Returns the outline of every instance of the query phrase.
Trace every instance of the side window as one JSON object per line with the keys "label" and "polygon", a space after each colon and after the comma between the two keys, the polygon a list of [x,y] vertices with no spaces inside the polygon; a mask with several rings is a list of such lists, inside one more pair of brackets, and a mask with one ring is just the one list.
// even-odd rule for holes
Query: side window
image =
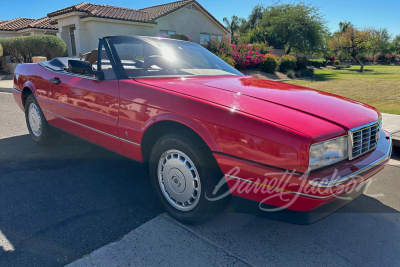
{"label": "side window", "polygon": [[101,45],[101,49],[100,54],[101,57],[100,62],[100,69],[103,71],[105,80],[111,80],[116,79],[116,76],[109,58],[103,45]]}
{"label": "side window", "polygon": [[210,41],[210,34],[206,33],[201,33],[200,36],[200,44],[204,45],[208,45],[208,44]]}
{"label": "side window", "polygon": [[168,30],[160,30],[160,37],[168,37],[172,35],[175,35],[176,33],[176,31]]}

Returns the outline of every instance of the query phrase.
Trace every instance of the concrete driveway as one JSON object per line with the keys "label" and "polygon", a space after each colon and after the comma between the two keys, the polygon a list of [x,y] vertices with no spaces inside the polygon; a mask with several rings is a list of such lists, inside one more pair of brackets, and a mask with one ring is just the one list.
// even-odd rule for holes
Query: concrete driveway
{"label": "concrete driveway", "polygon": [[297,266],[301,265],[316,266],[397,266],[400,261],[400,182],[400,172],[399,151],[395,149],[394,158],[386,168],[377,175],[367,192],[336,213],[312,225],[299,226],[236,213],[229,206],[226,212],[210,222],[200,226],[190,227],[179,224],[165,215],[154,198],[148,179],[140,164],[66,134],[55,147],[39,147],[34,144],[28,135],[23,114],[14,102],[11,93],[0,93],[0,266],[62,266],[69,263],[73,266],[153,266],[157,265],[228,266]]}

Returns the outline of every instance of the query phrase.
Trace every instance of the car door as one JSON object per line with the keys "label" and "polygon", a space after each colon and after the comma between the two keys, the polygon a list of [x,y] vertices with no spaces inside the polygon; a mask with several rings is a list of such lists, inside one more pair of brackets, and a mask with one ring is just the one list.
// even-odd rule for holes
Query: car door
{"label": "car door", "polygon": [[106,52],[100,43],[98,57],[102,57],[98,64],[94,63],[94,67],[104,70],[104,79],[100,79],[93,76],[76,74],[65,71],[63,72],[53,72],[51,79],[51,111],[53,118],[51,124],[75,135],[118,153],[123,154],[118,133],[117,122],[118,124],[119,96],[118,81],[109,60]]}

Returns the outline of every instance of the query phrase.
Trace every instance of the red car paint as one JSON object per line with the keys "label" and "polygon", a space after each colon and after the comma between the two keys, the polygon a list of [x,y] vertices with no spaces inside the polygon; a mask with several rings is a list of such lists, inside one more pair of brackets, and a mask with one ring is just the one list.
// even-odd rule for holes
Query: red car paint
{"label": "red car paint", "polygon": [[[24,109],[26,90],[31,91],[37,99],[49,123],[55,126],[89,141],[138,161],[144,160],[141,144],[147,130],[160,121],[173,121],[184,125],[195,131],[208,145],[223,172],[227,174],[236,166],[240,167],[240,178],[257,181],[253,188],[272,188],[276,192],[284,192],[290,200],[295,197],[299,198],[289,209],[300,211],[309,211],[328,202],[343,190],[361,183],[383,168],[387,161],[382,162],[350,183],[346,183],[333,188],[330,192],[318,192],[308,181],[318,178],[332,179],[332,170],[337,169],[340,176],[348,175],[353,172],[352,168],[366,166],[380,158],[389,150],[390,140],[381,138],[377,149],[351,161],[347,160],[330,167],[313,172],[307,178],[303,174],[308,170],[309,148],[314,143],[344,135],[350,129],[379,120],[379,112],[371,106],[342,97],[306,88],[283,83],[261,80],[247,76],[217,77],[161,78],[129,79],[102,81],[72,75],[67,73],[53,72],[37,64],[21,64],[16,69],[13,94],[18,105]],[[271,192],[264,195],[259,191],[241,192],[232,188],[248,182],[226,178],[232,194],[280,207],[287,203],[280,197],[273,197]],[[273,180],[271,175],[290,182],[277,184],[267,184]],[[293,194],[302,190],[317,198]],[[294,173],[288,180],[284,170],[289,170]],[[50,78],[61,80],[60,84],[48,82]]]}

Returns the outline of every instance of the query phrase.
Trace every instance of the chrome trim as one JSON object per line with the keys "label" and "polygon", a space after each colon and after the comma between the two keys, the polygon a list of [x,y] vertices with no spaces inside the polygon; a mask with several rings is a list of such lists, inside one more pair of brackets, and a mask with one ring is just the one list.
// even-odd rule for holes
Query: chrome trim
{"label": "chrome trim", "polygon": [[120,140],[134,145],[140,146],[140,144],[127,140],[123,138],[119,138]]}
{"label": "chrome trim", "polygon": [[378,129],[381,130],[382,122],[382,115],[380,114],[378,119],[377,120],[377,121],[364,125],[351,129],[348,132],[348,159],[351,160],[356,158],[366,153],[375,149],[378,145],[380,134],[378,139],[376,142],[376,146],[354,157],[353,156],[353,133],[356,132],[373,127],[373,126],[378,125]]}
{"label": "chrome trim", "polygon": [[13,87],[12,89],[20,93],[23,91],[17,89]]}
{"label": "chrome trim", "polygon": [[225,175],[225,176],[236,179],[246,182],[254,184],[253,183],[253,181],[248,179],[239,178],[239,177],[226,174]]}
{"label": "chrome trim", "polygon": [[391,154],[392,150],[392,139],[390,133],[389,136],[389,148],[387,152],[384,156],[368,165],[362,168],[357,171],[343,177],[338,178],[334,180],[327,182],[309,181],[309,184],[314,186],[323,187],[331,187],[339,185],[344,183],[349,180],[351,180],[355,176],[370,170],[376,167],[385,161],[390,159]]}
{"label": "chrome trim", "polygon": [[95,78],[83,75],[76,74],[64,71],[60,71],[54,70],[44,65],[43,63],[39,62],[38,63],[39,65],[48,70],[52,72],[57,73],[63,74],[76,77],[84,78],[92,80],[99,81],[99,79],[97,78]]}
{"label": "chrome trim", "polygon": [[44,109],[41,110],[44,111],[58,117],[70,122],[86,128],[94,131],[105,135],[113,138],[118,139],[118,140],[127,142],[137,146],[140,146],[140,144],[125,140],[125,139],[109,134],[93,128],[80,123],[74,121],[64,117],[56,114]]}

